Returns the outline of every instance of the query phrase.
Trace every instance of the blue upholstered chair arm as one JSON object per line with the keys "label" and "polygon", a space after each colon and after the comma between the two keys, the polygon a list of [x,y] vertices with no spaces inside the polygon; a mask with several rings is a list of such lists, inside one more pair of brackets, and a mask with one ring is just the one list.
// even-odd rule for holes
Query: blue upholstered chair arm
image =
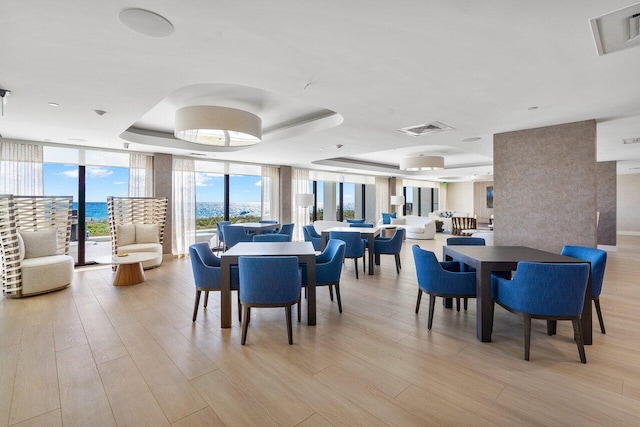
{"label": "blue upholstered chair arm", "polygon": [[587,261],[589,262],[591,267],[592,293],[592,297],[598,297],[601,293],[607,257],[607,253],[604,251],[599,249],[579,246],[572,246],[566,245],[560,254]]}
{"label": "blue upholstered chair arm", "polygon": [[[211,250],[207,242],[201,242],[190,246],[189,250],[194,276],[194,281],[197,288],[205,288],[213,290],[219,290],[221,285],[221,275],[220,260]],[[238,290],[239,279],[237,267],[232,267],[231,274],[231,289]]]}
{"label": "blue upholstered chair arm", "polygon": [[[433,252],[423,250],[417,245],[413,245],[413,252],[419,287],[424,291],[438,294],[449,295],[457,294],[462,295],[476,295],[476,273],[447,271],[437,259]],[[455,262],[446,262],[444,265],[451,268],[459,268],[454,266]]]}
{"label": "blue upholstered chair arm", "polygon": [[388,239],[376,239],[374,243],[374,252],[381,254],[394,254],[400,252],[403,244],[405,229],[397,229],[392,238]]}

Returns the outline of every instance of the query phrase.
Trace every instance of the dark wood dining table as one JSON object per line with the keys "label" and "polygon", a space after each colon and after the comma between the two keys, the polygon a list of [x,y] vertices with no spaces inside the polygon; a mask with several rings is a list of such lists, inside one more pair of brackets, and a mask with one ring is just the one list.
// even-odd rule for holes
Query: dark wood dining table
{"label": "dark wood dining table", "polygon": [[367,247],[369,254],[369,275],[374,275],[374,259],[375,237],[380,236],[381,231],[380,227],[367,228],[357,227],[331,227],[321,232],[322,240],[322,249],[326,246],[331,231],[348,232],[356,232],[367,239]]}
{"label": "dark wood dining table", "polygon": [[[551,263],[582,263],[586,261],[574,258],[523,246],[443,246],[443,260],[450,260],[455,259],[476,269],[477,327],[477,339],[483,342],[491,341],[491,272],[515,271],[519,261]],[[584,305],[581,317],[584,345],[592,345],[591,281],[590,277],[587,286]],[[550,334],[554,332],[553,326],[548,326]]]}
{"label": "dark wood dining table", "polygon": [[220,306],[221,314],[221,328],[231,328],[231,292],[230,288],[231,276],[231,265],[238,265],[238,259],[242,256],[298,256],[299,263],[306,264],[307,278],[307,325],[316,325],[316,274],[315,251],[311,242],[240,242],[221,255],[221,302]]}

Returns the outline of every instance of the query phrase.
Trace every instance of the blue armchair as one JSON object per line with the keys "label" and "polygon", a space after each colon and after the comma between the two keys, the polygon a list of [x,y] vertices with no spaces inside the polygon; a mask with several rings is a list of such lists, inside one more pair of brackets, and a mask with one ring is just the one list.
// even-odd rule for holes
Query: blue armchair
{"label": "blue armchair", "polygon": [[578,246],[570,246],[566,245],[562,250],[561,254],[575,258],[581,259],[589,262],[591,267],[591,298],[594,303],[602,334],[606,333],[600,306],[599,297],[601,293],[607,257],[607,252],[593,248]]}
{"label": "blue armchair", "polygon": [[[516,273],[512,281],[492,274],[491,288],[493,301],[511,312],[522,315],[524,319],[524,359],[529,361],[530,351],[531,319],[536,318],[550,320],[571,320],[573,324],[574,336],[577,344],[581,362],[586,363],[581,326],[581,316],[589,274],[589,265],[585,263],[574,264],[519,262],[517,268]],[[493,308],[491,312],[493,323]]]}
{"label": "blue armchair", "polygon": [[216,224],[217,228],[218,240],[218,247],[222,249],[224,251],[225,248],[224,243],[224,232],[223,228],[225,225],[229,225],[232,223],[229,221],[218,221]]}
{"label": "blue armchair", "polygon": [[328,234],[330,239],[336,239],[344,241],[346,243],[345,252],[345,258],[352,258],[354,262],[356,277],[358,280],[358,265],[357,261],[359,257],[363,259],[363,270],[366,269],[365,260],[365,244],[359,232],[352,232],[332,231]]}
{"label": "blue armchair", "polygon": [[[278,221],[276,220],[260,220],[259,223],[264,224],[278,224]],[[276,228],[272,229],[263,230],[262,233],[263,234],[272,234],[278,232],[276,231],[277,229]]]}
{"label": "blue armchair", "polygon": [[[209,291],[220,291],[221,283],[220,259],[213,253],[207,242],[201,242],[191,245],[189,248],[190,256],[196,289],[196,295],[193,313],[192,322],[196,321],[201,292],[205,292],[204,306],[206,309],[208,302]],[[231,289],[238,291],[238,310],[239,320],[241,320],[241,309],[239,293],[239,284],[238,267],[233,267],[231,271]]]}
{"label": "blue armchair", "polygon": [[394,255],[395,259],[397,275],[399,274],[401,266],[400,255],[405,234],[405,228],[398,228],[391,238],[377,237],[374,242],[374,255],[376,264],[379,264],[381,254],[385,254]]}
{"label": "blue armchair", "polygon": [[415,312],[418,314],[423,291],[429,294],[429,306],[428,329],[432,328],[433,317],[435,305],[435,300],[437,296],[448,298],[457,298],[461,297],[472,298],[476,297],[476,274],[471,272],[459,272],[459,263],[451,261],[445,262],[439,262],[433,252],[421,249],[417,244],[412,247],[419,289]]}
{"label": "blue armchair", "polygon": [[283,224],[280,228],[278,232],[278,234],[283,235],[287,235],[288,237],[288,241],[291,242],[293,238],[294,226],[296,225],[292,223],[290,224]]}
{"label": "blue armchair", "polygon": [[[451,237],[446,240],[448,246],[485,246],[486,244],[485,239],[481,238],[473,237]],[[467,272],[476,271],[473,267],[468,266],[460,261],[460,271]],[[468,299],[464,297],[464,310],[467,310],[468,306]],[[456,301],[456,305],[457,311],[460,311],[460,301],[459,297]],[[454,261],[459,262],[455,258]]]}
{"label": "blue armchair", "polygon": [[312,243],[315,250],[319,252],[322,248],[322,238],[320,234],[319,235],[313,225],[304,225],[303,230],[304,240]]}
{"label": "blue armchair", "polygon": [[[316,287],[323,286],[328,286],[330,295],[330,300],[333,301],[333,287],[335,287],[337,303],[338,303],[339,312],[342,313],[342,309],[340,291],[339,287],[341,274],[345,254],[346,242],[339,240],[329,240],[323,252],[316,256]],[[302,273],[302,286],[306,288],[306,269],[303,264]],[[298,322],[301,322],[301,306],[299,303],[298,308]]]}
{"label": "blue armchair", "polygon": [[229,225],[225,225],[223,228],[224,238],[224,242],[225,250],[234,246],[240,242],[253,242],[253,235],[246,233],[244,227],[240,226]]}
{"label": "blue armchair", "polygon": [[289,236],[284,234],[273,233],[270,233],[266,234],[262,234],[254,235],[253,238],[253,242],[288,242],[289,240]]}
{"label": "blue armchair", "polygon": [[289,345],[293,344],[292,335],[291,312],[291,306],[299,302],[301,287],[301,275],[298,266],[298,258],[294,256],[286,257],[241,257],[239,259],[239,281],[242,291],[240,299],[244,313],[242,325],[242,333],[241,344],[245,346],[248,327],[250,320],[250,311],[252,307],[285,307],[287,330]]}

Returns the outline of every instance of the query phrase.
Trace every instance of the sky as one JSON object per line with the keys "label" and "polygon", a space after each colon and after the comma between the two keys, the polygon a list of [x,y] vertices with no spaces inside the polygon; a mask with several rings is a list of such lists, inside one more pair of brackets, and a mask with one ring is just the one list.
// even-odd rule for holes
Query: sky
{"label": "sky", "polygon": [[[128,197],[128,168],[120,167],[86,166],[86,186],[87,190],[86,197],[87,202],[105,202],[108,196]],[[76,202],[78,198],[78,166],[53,163],[44,163],[43,171],[44,175],[44,187],[45,195],[72,195]],[[257,176],[251,176],[231,175],[230,180],[230,202],[261,202],[261,178]],[[197,201],[209,202],[223,202],[223,175],[216,174],[196,172],[196,195]]]}

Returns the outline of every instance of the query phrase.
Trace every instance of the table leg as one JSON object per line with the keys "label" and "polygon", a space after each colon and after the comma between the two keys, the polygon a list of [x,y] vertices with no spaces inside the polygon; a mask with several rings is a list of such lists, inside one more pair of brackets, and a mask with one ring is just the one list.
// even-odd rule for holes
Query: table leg
{"label": "table leg", "polygon": [[592,345],[592,334],[593,330],[592,323],[592,300],[591,296],[592,292],[592,285],[591,274],[590,272],[587,285],[583,308],[581,316],[581,321],[583,340],[583,345]]}
{"label": "table leg", "polygon": [[476,267],[476,291],[477,313],[477,338],[482,342],[491,342],[492,322],[492,309],[491,286],[491,270],[487,269],[483,269],[481,264]]}
{"label": "table leg", "polygon": [[307,312],[308,318],[307,323],[311,326],[316,325],[316,274],[315,255],[314,259],[307,262]]}
{"label": "table leg", "polygon": [[117,266],[116,273],[113,283],[114,286],[126,286],[138,284],[143,282],[146,280],[142,265],[141,263],[132,263],[128,264],[120,264]]}
{"label": "table leg", "polygon": [[230,290],[231,282],[231,264],[229,258],[225,257],[221,257],[221,286],[220,299],[221,321],[221,328],[231,328],[231,288]]}
{"label": "table leg", "polygon": [[368,236],[368,240],[369,262],[369,275],[374,275],[374,267],[375,263],[374,260],[375,238],[373,235],[369,235],[371,236]]}

